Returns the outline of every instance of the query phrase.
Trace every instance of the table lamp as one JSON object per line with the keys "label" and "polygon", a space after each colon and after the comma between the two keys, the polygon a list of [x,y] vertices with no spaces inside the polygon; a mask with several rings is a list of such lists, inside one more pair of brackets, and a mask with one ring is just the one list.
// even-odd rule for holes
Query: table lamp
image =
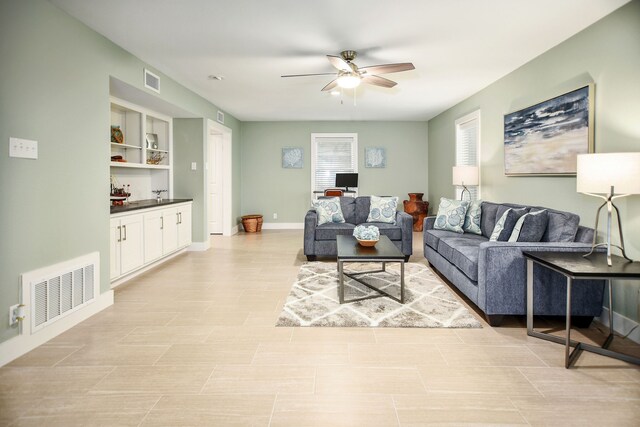
{"label": "table lamp", "polygon": [[462,186],[463,190],[461,194],[461,200],[463,200],[465,191],[469,194],[469,198],[471,199],[471,195],[467,187],[468,186],[477,186],[479,183],[479,175],[477,166],[453,166],[452,179],[453,185],[458,186]]}
{"label": "table lamp", "polygon": [[[621,250],[623,258],[632,261],[625,252],[621,221],[618,208],[612,203],[614,199],[640,193],[640,152],[636,153],[609,153],[583,154],[577,156],[577,191],[589,195],[602,198],[604,201],[597,211],[591,252],[585,255],[586,257],[592,254],[597,247],[606,246],[607,250],[607,263],[611,267],[611,246],[615,247]],[[606,242],[596,243],[598,228],[598,221],[601,209],[607,206],[607,223]],[[611,244],[611,233],[612,209],[615,209],[618,225],[620,245]]]}

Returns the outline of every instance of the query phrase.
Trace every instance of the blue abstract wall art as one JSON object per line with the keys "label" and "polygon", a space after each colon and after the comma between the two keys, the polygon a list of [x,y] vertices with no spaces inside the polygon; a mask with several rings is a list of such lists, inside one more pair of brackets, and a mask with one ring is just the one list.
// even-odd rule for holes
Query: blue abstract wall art
{"label": "blue abstract wall art", "polygon": [[282,150],[282,168],[303,168],[304,160],[304,149],[301,147],[283,147]]}
{"label": "blue abstract wall art", "polygon": [[385,148],[381,147],[365,147],[365,168],[386,168],[386,152]]}
{"label": "blue abstract wall art", "polygon": [[593,85],[589,85],[504,116],[504,162],[506,175],[576,175],[576,158],[578,154],[593,152]]}

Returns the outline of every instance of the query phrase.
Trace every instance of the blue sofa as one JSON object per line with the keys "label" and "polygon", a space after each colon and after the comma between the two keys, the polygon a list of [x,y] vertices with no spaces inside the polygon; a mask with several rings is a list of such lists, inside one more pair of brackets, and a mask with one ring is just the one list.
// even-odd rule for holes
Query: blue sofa
{"label": "blue sofa", "polygon": [[[526,315],[526,263],[522,251],[559,251],[587,253],[590,249],[594,230],[579,225],[579,216],[572,213],[537,207],[533,209],[548,209],[548,225],[541,242],[494,242],[489,239],[496,222],[507,208],[533,208],[529,206],[483,202],[481,206],[481,235],[454,232],[434,229],[435,217],[427,217],[424,222],[423,234],[424,254],[429,263],[483,311],[490,325],[497,326],[502,322],[504,315]],[[562,275],[535,264],[534,269],[534,314],[539,315],[564,315],[566,311],[566,280]],[[601,315],[605,281],[586,281],[576,280],[572,292],[572,317],[575,325],[584,327],[589,326],[594,316]]]}
{"label": "blue sofa", "polygon": [[397,211],[396,216],[396,224],[381,223],[377,222],[366,223],[370,208],[370,197],[366,196],[354,197],[340,197],[341,207],[346,223],[326,223],[318,226],[317,212],[313,208],[306,213],[304,225],[304,253],[309,261],[313,261],[318,257],[337,257],[336,235],[352,235],[355,227],[360,224],[373,225],[378,227],[381,235],[385,235],[401,250],[407,261],[412,253],[413,231],[412,233],[413,219],[409,214]]}

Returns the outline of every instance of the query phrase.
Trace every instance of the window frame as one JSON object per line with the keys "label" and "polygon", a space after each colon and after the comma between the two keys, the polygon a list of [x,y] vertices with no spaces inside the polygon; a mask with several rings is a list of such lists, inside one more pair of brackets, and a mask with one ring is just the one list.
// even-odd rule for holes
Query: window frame
{"label": "window frame", "polygon": [[[473,192],[470,190],[470,197],[471,201],[477,200],[481,200],[481,191],[482,185],[481,176],[481,110],[478,109],[455,120],[455,162],[454,166],[478,166],[478,184],[474,199]],[[459,139],[461,135],[461,126],[475,120],[477,121],[476,132],[476,165],[460,163],[459,162],[458,152],[462,143]],[[463,189],[462,186],[455,186],[455,198],[459,200]]]}
{"label": "window frame", "polygon": [[[359,162],[358,153],[358,133],[311,133],[311,192],[313,196],[316,189],[316,169],[317,147],[318,139],[323,138],[352,138],[351,149],[351,154],[354,166],[353,173],[358,173],[358,166]],[[357,186],[355,189],[357,196]]]}

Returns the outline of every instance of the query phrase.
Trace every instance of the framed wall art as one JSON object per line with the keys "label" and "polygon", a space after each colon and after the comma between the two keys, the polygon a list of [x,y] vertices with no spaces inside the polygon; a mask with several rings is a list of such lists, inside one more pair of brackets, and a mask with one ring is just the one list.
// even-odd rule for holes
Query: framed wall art
{"label": "framed wall art", "polygon": [[365,147],[365,168],[386,168],[386,152],[385,148],[381,147]]}
{"label": "framed wall art", "polygon": [[282,147],[282,168],[303,168],[304,160],[304,149],[301,147]]}
{"label": "framed wall art", "polygon": [[591,153],[594,148],[594,85],[591,84],[504,116],[504,154],[505,176],[576,176],[576,158],[578,154]]}

